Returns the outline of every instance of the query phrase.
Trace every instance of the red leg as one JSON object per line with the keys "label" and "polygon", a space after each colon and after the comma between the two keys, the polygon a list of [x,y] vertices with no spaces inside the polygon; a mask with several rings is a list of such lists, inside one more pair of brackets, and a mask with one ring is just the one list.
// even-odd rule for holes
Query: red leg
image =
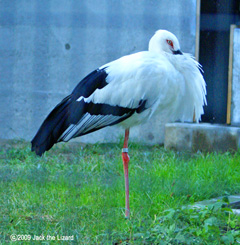
{"label": "red leg", "polygon": [[128,153],[128,145],[129,133],[129,129],[126,129],[125,132],[125,136],[124,143],[122,151],[122,155],[124,171],[125,183],[125,214],[126,218],[129,218],[130,211],[129,204],[129,183],[128,168],[128,164],[130,159]]}

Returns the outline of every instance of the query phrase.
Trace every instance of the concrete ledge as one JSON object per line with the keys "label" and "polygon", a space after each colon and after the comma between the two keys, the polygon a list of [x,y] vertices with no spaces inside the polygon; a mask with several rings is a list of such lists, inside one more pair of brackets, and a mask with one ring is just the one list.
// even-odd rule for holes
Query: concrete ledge
{"label": "concrete ledge", "polygon": [[236,151],[240,146],[240,127],[236,127],[221,125],[215,125],[204,123],[197,124],[195,123],[169,123],[165,125],[165,136],[164,147],[167,149],[173,149],[179,151],[186,151],[195,152],[199,150],[205,152],[212,152],[214,151],[219,152],[223,152],[231,150]]}
{"label": "concrete ledge", "polygon": [[195,203],[194,207],[196,207],[198,208],[202,206],[207,206],[212,205],[219,201],[224,201],[222,200],[227,199],[229,204],[227,205],[226,206],[232,209],[232,210],[235,214],[240,215],[240,194],[235,194],[237,195],[233,195],[225,197],[219,197],[208,200],[206,200]]}

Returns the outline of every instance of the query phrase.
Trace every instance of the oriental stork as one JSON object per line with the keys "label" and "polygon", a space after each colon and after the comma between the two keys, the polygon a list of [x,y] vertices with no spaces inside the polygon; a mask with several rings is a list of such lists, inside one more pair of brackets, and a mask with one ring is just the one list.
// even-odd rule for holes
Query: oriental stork
{"label": "oriental stork", "polygon": [[149,46],[148,51],[144,51],[125,56],[104,65],[95,70],[80,81],[71,94],[62,100],[50,113],[42,124],[36,135],[32,141],[32,151],[35,151],[37,155],[41,156],[44,152],[49,150],[55,143],[62,141],[66,142],[73,138],[91,133],[102,128],[118,124],[122,126],[125,130],[125,137],[122,152],[122,157],[124,169],[125,185],[125,214],[128,218],[130,214],[129,201],[129,190],[128,167],[129,160],[128,149],[129,128],[136,125],[143,123],[150,119],[154,114],[158,114],[166,122],[179,120],[182,121],[192,121],[193,116],[198,123],[203,112],[203,107],[206,103],[206,85],[201,72],[202,70],[200,64],[189,54],[181,52],[179,42],[175,35],[165,30],[158,30],[149,41]]}

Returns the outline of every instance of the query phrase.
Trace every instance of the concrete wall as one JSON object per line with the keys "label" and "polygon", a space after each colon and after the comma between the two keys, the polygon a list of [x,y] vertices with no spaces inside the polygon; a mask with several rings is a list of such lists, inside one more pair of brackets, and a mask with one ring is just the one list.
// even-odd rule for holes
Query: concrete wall
{"label": "concrete wall", "polygon": [[[33,137],[44,119],[54,106],[64,97],[70,93],[78,82],[86,75],[94,69],[108,62],[124,55],[147,49],[149,39],[157,29],[166,29],[172,31],[179,38],[183,51],[194,54],[196,25],[196,0],[176,0],[170,1],[160,0],[156,1],[152,0],[81,0],[77,1],[71,0],[30,0],[0,0],[0,130],[0,139],[24,138],[29,141]],[[163,128],[160,124],[160,117],[143,126],[137,127],[131,131],[131,140],[139,140],[149,143],[163,142]],[[94,142],[99,141],[104,142],[117,140],[119,134],[123,136],[123,130],[118,130],[114,127],[101,130],[90,135],[82,137],[81,140],[87,142]]]}
{"label": "concrete wall", "polygon": [[233,36],[234,34],[233,43],[233,62],[232,81],[232,97],[231,110],[232,108],[231,115],[231,124],[236,126],[240,126],[240,95],[239,90],[240,92],[240,28],[235,28],[234,31]]}

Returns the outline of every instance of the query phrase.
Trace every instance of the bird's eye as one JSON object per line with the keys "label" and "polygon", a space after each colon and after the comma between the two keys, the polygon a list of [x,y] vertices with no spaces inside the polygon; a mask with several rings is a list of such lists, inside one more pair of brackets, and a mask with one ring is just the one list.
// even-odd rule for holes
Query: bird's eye
{"label": "bird's eye", "polygon": [[173,49],[173,42],[170,40],[166,40],[169,46],[170,45]]}

